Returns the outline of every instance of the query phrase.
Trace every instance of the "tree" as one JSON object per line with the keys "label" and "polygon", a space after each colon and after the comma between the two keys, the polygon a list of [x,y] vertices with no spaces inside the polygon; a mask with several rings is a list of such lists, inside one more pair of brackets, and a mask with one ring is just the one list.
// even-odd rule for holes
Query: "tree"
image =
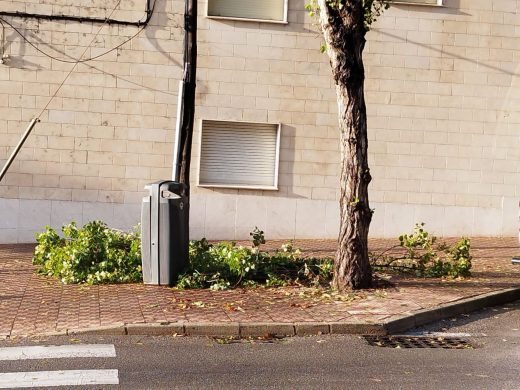
{"label": "tree", "polygon": [[362,56],[366,41],[365,36],[371,24],[388,6],[388,0],[314,0],[307,8],[318,17],[325,43],[324,48],[329,57],[337,95],[341,150],[340,197],[340,227],[337,252],[335,256],[333,286],[339,290],[367,288],[372,284],[372,272],[368,255],[368,233],[373,211],[369,207],[368,188],[371,178],[368,162],[367,116],[364,95],[364,84],[365,74]]}

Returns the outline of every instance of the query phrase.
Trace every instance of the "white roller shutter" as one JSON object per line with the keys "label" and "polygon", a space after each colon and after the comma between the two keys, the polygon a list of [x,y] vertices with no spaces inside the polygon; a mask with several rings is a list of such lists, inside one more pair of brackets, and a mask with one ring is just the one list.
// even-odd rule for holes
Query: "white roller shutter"
{"label": "white roller shutter", "polygon": [[443,5],[443,0],[396,0],[392,1],[392,2],[404,4],[410,4],[429,5]]}
{"label": "white roller shutter", "polygon": [[286,11],[285,0],[208,0],[208,16],[219,17],[238,18],[262,20],[273,21],[286,21]]}
{"label": "white roller shutter", "polygon": [[277,189],[280,125],[276,124],[203,120],[202,127],[199,179],[199,186],[209,186],[247,188]]}

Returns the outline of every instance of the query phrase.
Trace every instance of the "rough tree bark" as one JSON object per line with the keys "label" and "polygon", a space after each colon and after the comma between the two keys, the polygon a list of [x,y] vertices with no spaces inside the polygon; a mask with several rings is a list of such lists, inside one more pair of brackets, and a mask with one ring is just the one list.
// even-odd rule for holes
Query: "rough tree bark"
{"label": "rough tree bark", "polygon": [[344,0],[342,8],[329,5],[331,0],[318,0],[320,25],[322,29],[335,83],[338,103],[341,150],[341,165],[340,184],[341,188],[340,209],[340,228],[337,252],[335,256],[333,286],[339,290],[367,288],[371,286],[372,272],[368,255],[368,233],[372,215],[369,205],[368,188],[371,178],[368,161],[367,117],[364,96],[364,69],[362,55],[365,44],[366,28],[364,22],[364,11],[362,0]]}

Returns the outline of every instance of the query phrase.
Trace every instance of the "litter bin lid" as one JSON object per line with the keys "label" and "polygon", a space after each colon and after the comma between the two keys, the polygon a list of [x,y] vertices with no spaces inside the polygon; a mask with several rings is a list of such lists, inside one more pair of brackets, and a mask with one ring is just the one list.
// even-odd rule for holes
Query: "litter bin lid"
{"label": "litter bin lid", "polygon": [[169,181],[161,184],[161,191],[165,190],[179,195],[185,190],[186,186],[187,185],[174,181]]}
{"label": "litter bin lid", "polygon": [[145,185],[145,189],[149,190],[151,193],[153,188],[158,186],[160,187],[160,191],[168,191],[178,195],[181,195],[185,190],[187,186],[184,184],[179,182],[167,180],[162,180]]}

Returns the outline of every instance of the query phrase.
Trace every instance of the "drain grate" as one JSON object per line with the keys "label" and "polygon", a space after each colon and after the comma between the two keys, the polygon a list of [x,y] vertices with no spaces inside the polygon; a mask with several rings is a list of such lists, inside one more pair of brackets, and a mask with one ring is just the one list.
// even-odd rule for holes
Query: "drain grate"
{"label": "drain grate", "polygon": [[453,337],[446,338],[444,337],[406,336],[376,336],[368,335],[364,337],[371,346],[387,347],[392,348],[426,348],[449,349],[471,349],[474,347],[464,339]]}

